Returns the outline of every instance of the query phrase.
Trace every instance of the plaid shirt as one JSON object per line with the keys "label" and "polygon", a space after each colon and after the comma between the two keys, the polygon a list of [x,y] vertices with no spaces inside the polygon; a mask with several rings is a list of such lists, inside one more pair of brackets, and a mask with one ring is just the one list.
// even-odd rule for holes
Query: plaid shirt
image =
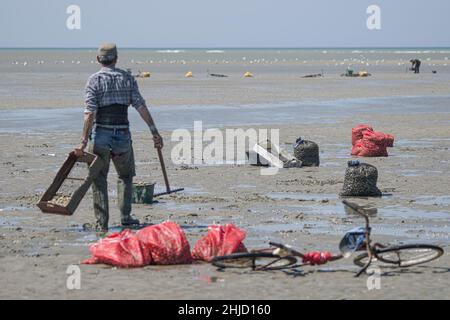
{"label": "plaid shirt", "polygon": [[85,112],[95,112],[100,108],[114,104],[131,105],[137,109],[140,107],[145,105],[145,101],[140,94],[137,82],[131,74],[118,68],[103,67],[102,69],[90,77],[87,83],[85,91]]}

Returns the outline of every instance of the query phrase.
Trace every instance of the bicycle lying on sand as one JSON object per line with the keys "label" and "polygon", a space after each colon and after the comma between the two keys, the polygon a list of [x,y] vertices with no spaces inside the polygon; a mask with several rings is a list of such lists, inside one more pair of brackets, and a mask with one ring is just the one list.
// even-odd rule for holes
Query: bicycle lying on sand
{"label": "bicycle lying on sand", "polygon": [[[365,219],[365,227],[356,228],[347,232],[341,241],[339,247],[341,253],[337,255],[327,252],[316,252],[302,253],[287,245],[271,242],[269,243],[271,248],[256,250],[248,252],[215,257],[211,262],[214,266],[222,269],[227,268],[250,268],[255,271],[266,271],[273,270],[292,269],[307,265],[321,265],[334,261],[350,257],[355,251],[367,251],[356,256],[352,262],[361,268],[355,276],[358,277],[367,270],[372,263],[377,263],[380,267],[384,266],[399,267],[409,267],[425,263],[439,258],[445,252],[442,248],[438,246],[426,244],[384,245],[371,242],[371,228],[369,222],[369,216],[362,207],[344,200],[342,203]],[[298,264],[297,258],[301,259],[302,263]]]}

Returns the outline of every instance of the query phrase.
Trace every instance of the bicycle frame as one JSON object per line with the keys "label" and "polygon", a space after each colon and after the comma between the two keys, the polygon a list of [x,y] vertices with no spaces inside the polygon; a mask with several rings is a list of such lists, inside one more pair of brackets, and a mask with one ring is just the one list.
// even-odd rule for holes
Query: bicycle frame
{"label": "bicycle frame", "polygon": [[362,211],[362,209],[354,204],[347,201],[348,200],[343,200],[342,203],[351,209],[358,214],[362,216],[365,220],[365,244],[369,259],[365,266],[361,269],[358,272],[354,277],[358,277],[367,270],[371,263],[374,256],[376,257],[376,254],[374,249],[371,245],[371,241],[370,237],[371,233],[371,229],[368,215]]}
{"label": "bicycle frame", "polygon": [[[363,273],[365,272],[372,262],[373,257],[377,257],[376,252],[376,246],[384,247],[382,245],[376,244],[372,247],[370,238],[371,234],[371,230],[369,218],[367,214],[363,212],[361,208],[351,203],[346,200],[343,200],[343,204],[347,206],[360,215],[365,218],[365,250],[367,251],[369,259],[365,266],[359,270],[355,277],[359,277]],[[284,251],[275,253],[276,254],[281,256],[286,255],[290,255],[304,259],[305,255],[298,251],[288,246],[278,243],[273,242],[269,242],[270,245]],[[330,261],[335,261],[343,258],[344,257],[341,253],[340,255],[333,256]]]}
{"label": "bicycle frame", "polygon": [[[353,260],[355,264],[363,267],[356,273],[355,277],[359,277],[362,273],[366,272],[369,266],[375,261],[378,261],[402,267],[402,261],[398,252],[402,250],[419,249],[431,250],[433,255],[424,258],[422,257],[406,260],[406,266],[419,264],[437,259],[445,252],[441,247],[434,245],[420,244],[393,246],[387,246],[377,243],[371,243],[371,229],[369,220],[369,216],[365,209],[353,203],[343,200],[343,204],[349,207],[353,211],[363,217],[365,221],[365,227],[349,231],[341,241],[340,246],[341,254],[333,256],[330,252],[312,252],[304,254],[292,248],[291,246],[273,242],[269,242],[271,248],[252,250],[247,254],[242,253],[234,258],[233,254],[221,257],[216,257],[224,261],[238,259],[252,259],[252,270],[264,270],[281,260],[288,260],[289,263],[278,267],[277,270],[284,268],[295,268],[307,265],[321,265],[347,257],[347,253],[351,253],[357,251],[366,251],[366,253],[358,256]],[[256,267],[256,258],[267,258],[272,259],[268,264]],[[398,257],[398,261],[385,258],[383,255],[394,251]],[[297,264],[297,257],[301,258],[303,263]],[[363,266],[363,259],[368,259]],[[218,267],[225,268],[227,265]],[[256,255],[259,253],[265,253],[261,255]]]}

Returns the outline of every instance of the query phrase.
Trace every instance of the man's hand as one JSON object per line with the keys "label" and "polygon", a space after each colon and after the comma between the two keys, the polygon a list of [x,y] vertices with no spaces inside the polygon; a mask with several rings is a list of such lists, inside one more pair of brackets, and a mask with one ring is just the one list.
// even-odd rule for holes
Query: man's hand
{"label": "man's hand", "polygon": [[157,133],[153,135],[154,145],[154,147],[158,149],[162,149],[163,147],[163,140],[161,136],[160,137],[159,133]]}
{"label": "man's hand", "polygon": [[141,107],[137,108],[138,111],[143,120],[145,121],[149,128],[153,136],[154,144],[155,148],[159,149],[163,148],[163,141],[155,125],[152,117],[146,105],[142,105]]}
{"label": "man's hand", "polygon": [[85,112],[84,116],[84,120],[83,133],[82,133],[80,145],[75,148],[74,151],[75,155],[78,157],[82,156],[85,148],[86,148],[88,142],[88,138],[91,131],[96,113],[94,112]]}
{"label": "man's hand", "polygon": [[81,142],[79,146],[77,146],[74,150],[75,155],[78,157],[82,156],[87,145],[87,142]]}

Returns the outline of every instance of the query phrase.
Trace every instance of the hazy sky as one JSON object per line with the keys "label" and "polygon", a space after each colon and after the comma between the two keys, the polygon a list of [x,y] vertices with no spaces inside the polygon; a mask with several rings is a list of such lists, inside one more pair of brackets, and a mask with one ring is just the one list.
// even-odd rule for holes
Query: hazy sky
{"label": "hazy sky", "polygon": [[[96,47],[101,42],[112,41],[123,47],[146,47],[169,48],[192,47],[341,47],[450,46],[450,0],[312,0],[308,1],[300,0],[126,0],[2,0],[0,12],[0,47]],[[373,3],[381,8],[381,30],[369,31],[366,25],[366,8]],[[81,8],[81,30],[69,30],[66,26],[66,21],[69,16],[66,12],[67,7],[74,4]]]}

